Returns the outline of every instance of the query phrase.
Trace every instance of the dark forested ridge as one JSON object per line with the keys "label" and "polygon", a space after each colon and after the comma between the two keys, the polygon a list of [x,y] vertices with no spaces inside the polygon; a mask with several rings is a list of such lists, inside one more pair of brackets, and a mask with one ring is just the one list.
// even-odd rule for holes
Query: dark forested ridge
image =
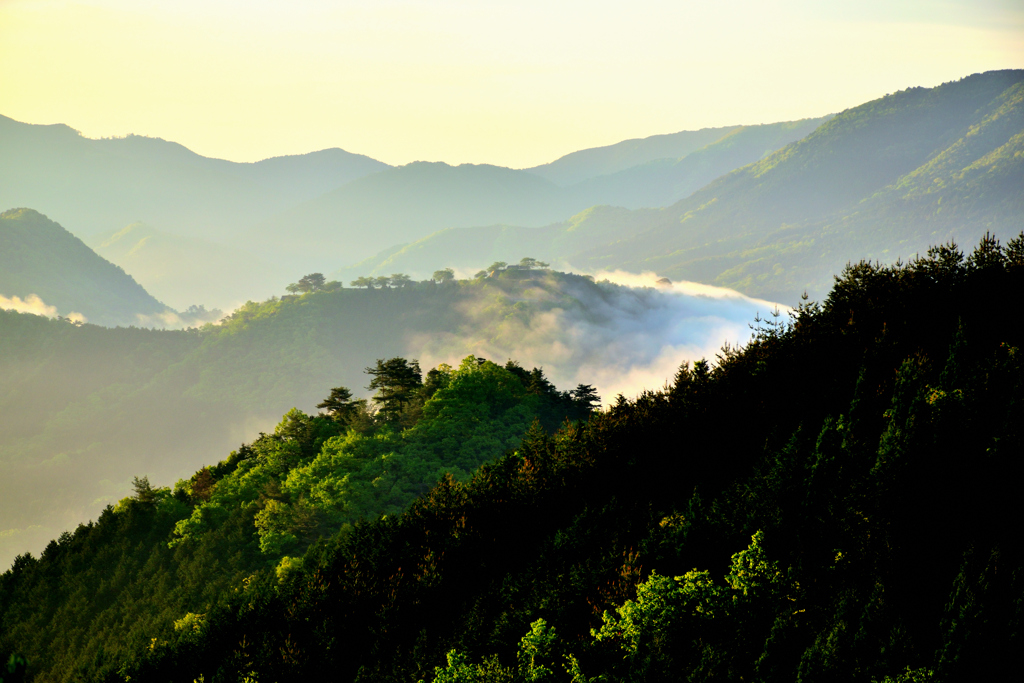
{"label": "dark forested ridge", "polygon": [[545,434],[564,421],[585,419],[601,399],[586,385],[559,392],[538,368],[528,371],[512,361],[503,366],[470,356],[457,368],[442,365],[423,374],[417,363],[403,358],[381,359],[366,370],[376,391],[371,404],[354,398],[346,387],[335,387],[312,416],[293,408],[271,432],[236,450],[225,460],[167,488],[153,487],[147,478],[135,478],[135,495],[105,509],[98,519],[50,543],[37,560],[25,553],[0,580],[0,661],[6,662],[11,649],[30,662],[28,673],[38,680],[91,680],[120,671],[126,658],[160,637],[201,626],[206,614],[263,571],[283,581],[302,567],[302,553],[320,538],[351,531],[353,522],[398,514],[444,476],[464,480],[482,464],[516,448],[531,426]]}
{"label": "dark forested ridge", "polygon": [[[557,431],[531,427],[515,449],[483,467],[470,479],[445,478],[403,513],[366,521],[346,516],[345,501],[359,499],[377,511],[373,490],[418,493],[413,475],[361,492],[357,465],[377,462],[345,456],[360,429],[354,416],[342,438],[334,419],[290,414],[274,432],[169,491],[138,483],[137,493],[101,518],[52,544],[40,559],[23,557],[0,579],[1,651],[22,653],[41,680],[127,680],[592,681],[601,680],[958,681],[998,679],[1020,648],[1024,577],[1016,488],[1022,472],[1024,411],[1023,322],[1004,307],[1024,294],[1024,233],[1004,247],[988,237],[967,257],[951,245],[904,264],[884,266],[863,262],[845,269],[822,304],[806,303],[788,323],[760,322],[757,338],[742,350],[725,349],[716,362],[684,365],[666,390],[615,402],[608,410]],[[441,370],[453,383],[433,396],[495,415],[500,391],[484,398],[471,387],[527,387],[528,372],[470,360],[460,369]],[[426,400],[417,419],[408,407],[405,435],[444,417]],[[174,572],[180,582],[211,587],[194,600],[171,599]],[[90,620],[90,610],[119,601],[117,621]],[[410,473],[419,471],[416,436],[403,444]],[[276,538],[284,540],[273,567],[258,559]],[[340,391],[332,414],[354,415]],[[322,521],[344,527],[334,536],[316,530]],[[444,379],[427,375],[421,386],[442,386]]]}

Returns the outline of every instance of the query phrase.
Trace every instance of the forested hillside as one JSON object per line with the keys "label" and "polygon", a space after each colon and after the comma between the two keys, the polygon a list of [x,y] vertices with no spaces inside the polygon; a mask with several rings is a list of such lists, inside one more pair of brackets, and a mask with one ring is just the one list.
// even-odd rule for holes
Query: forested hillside
{"label": "forested hillside", "polygon": [[[42,558],[23,557],[0,580],[4,651],[22,653],[38,680],[156,680],[564,681],[633,680],[968,681],[1001,679],[1020,647],[1024,568],[1015,492],[1024,448],[1024,322],[1006,314],[1004,300],[1024,296],[1024,233],[1003,247],[988,235],[968,257],[949,244],[902,265],[859,264],[846,268],[822,303],[806,302],[788,322],[763,322],[745,349],[725,348],[713,363],[684,364],[664,391],[649,392],[552,433],[531,427],[519,445],[471,476],[445,478],[403,513],[359,521],[346,507],[354,494],[377,512],[380,491],[415,494],[427,467],[406,467],[407,457],[359,459],[368,433],[360,425],[361,410],[340,390],[323,403],[331,418],[289,414],[276,431],[169,491],[137,482],[135,496],[51,545]],[[528,372],[471,360],[422,379],[422,388],[438,386],[416,417],[412,399],[384,419],[407,425],[401,441],[413,449],[420,427],[483,413],[530,394]],[[200,600],[178,600],[174,582],[212,587]],[[255,561],[279,539],[284,559],[272,566]],[[334,535],[321,531],[324,518],[343,528]],[[398,362],[393,375],[407,376],[411,366]],[[111,621],[89,620],[103,606]]]}
{"label": "forested hillside", "polygon": [[737,296],[713,298],[672,291],[672,287],[631,288],[547,270],[496,269],[490,277],[415,282],[385,277],[383,286],[339,289],[329,282],[317,290],[246,304],[220,324],[183,332],[101,328],[0,311],[0,520],[0,565],[7,567],[17,553],[41,550],[49,539],[91,517],[130,491],[132,477],[146,475],[155,483],[173,482],[277,424],[281,415],[294,406],[308,412],[338,383],[365,397],[363,369],[381,357],[419,358],[427,367],[474,354],[500,362],[516,357],[529,367],[545,367],[555,382],[568,387],[583,382],[631,392],[634,371],[655,368],[649,386],[659,386],[678,358],[718,346],[724,329],[734,342],[746,338],[748,321],[772,307]]}
{"label": "forested hillside", "polygon": [[[600,400],[590,385],[559,392],[538,368],[528,372],[513,361],[502,366],[470,356],[457,369],[443,364],[423,375],[417,363],[401,358],[381,359],[367,370],[377,391],[371,404],[354,398],[346,387],[335,387],[320,405],[325,413],[308,415],[293,408],[273,431],[231,453],[226,460],[170,487],[153,487],[147,478],[135,479],[135,495],[105,508],[98,520],[52,541],[38,560],[23,554],[0,580],[0,662],[12,649],[31,662],[28,672],[35,680],[93,680],[120,671],[122,662],[159,632],[168,638],[176,628],[192,629],[251,575],[267,571],[283,580],[300,568],[304,551],[319,539],[352,529],[352,523],[398,514],[445,475],[463,481],[482,464],[516,448],[529,428],[554,430],[563,420],[584,420]],[[40,563],[59,562],[64,568],[44,578],[33,570]]]}
{"label": "forested hillside", "polygon": [[33,295],[42,300],[36,307],[41,315],[48,306],[54,308],[50,315],[75,316],[79,321],[86,320],[100,325],[135,324],[168,311],[168,307],[158,301],[121,269],[97,255],[79,239],[45,216],[31,209],[15,209],[0,213],[0,297],[7,299],[17,297],[23,301]]}
{"label": "forested hillside", "polygon": [[623,269],[633,272],[654,271],[663,276],[731,287],[748,295],[794,304],[804,290],[819,298],[827,293],[834,275],[854,254],[888,263],[910,258],[947,239],[975,243],[986,230],[1017,231],[1024,206],[1024,167],[1020,150],[1024,127],[1024,70],[1008,70],[977,74],[933,88],[910,88],[842,112],[805,137],[752,164],[728,173],[676,204],[660,210],[625,211],[611,207],[595,207],[563,223],[544,228],[502,227],[444,231],[361,265],[364,270],[376,267],[414,270],[419,257],[454,251],[475,259],[507,259],[512,244],[541,258],[593,272],[603,269]]}

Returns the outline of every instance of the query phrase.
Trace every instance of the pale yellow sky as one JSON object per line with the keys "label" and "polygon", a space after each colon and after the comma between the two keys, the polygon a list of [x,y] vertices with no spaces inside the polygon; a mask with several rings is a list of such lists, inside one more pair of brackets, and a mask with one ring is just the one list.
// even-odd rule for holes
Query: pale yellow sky
{"label": "pale yellow sky", "polygon": [[654,0],[623,2],[536,0],[380,0],[338,1],[144,0],[0,0],[0,114],[31,123],[66,123],[90,137],[142,134],[177,141],[204,155],[246,161],[337,146],[394,164],[423,159],[525,167],[546,162],[570,151],[653,134],[738,123],[757,123],[824,115],[912,85],[929,86],[988,69],[1024,67],[1024,3],[1019,0],[862,0],[856,3],[821,3],[810,0],[689,2]]}

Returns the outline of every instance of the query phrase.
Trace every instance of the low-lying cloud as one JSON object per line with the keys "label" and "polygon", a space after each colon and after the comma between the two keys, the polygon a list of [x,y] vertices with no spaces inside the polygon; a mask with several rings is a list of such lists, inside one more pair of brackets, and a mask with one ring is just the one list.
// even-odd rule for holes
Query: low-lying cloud
{"label": "low-lying cloud", "polygon": [[411,341],[409,355],[419,357],[424,368],[443,362],[451,363],[470,353],[499,362],[514,358],[525,367],[543,367],[548,377],[560,388],[571,388],[580,383],[594,384],[607,405],[620,393],[632,399],[645,389],[662,389],[683,362],[715,357],[725,344],[742,345],[749,341],[755,316],[767,317],[776,310],[785,315],[786,306],[745,296],[732,290],[688,282],[656,284],[659,278],[651,273],[638,275],[618,272],[594,273],[599,287],[580,286],[568,292],[573,299],[564,302],[535,299],[523,315],[506,315],[497,321],[493,305],[487,301],[475,302],[464,311],[470,323],[462,333],[416,337]]}
{"label": "low-lying cloud", "polygon": [[[29,294],[23,299],[17,296],[7,297],[0,295],[0,309],[9,310],[21,313],[27,313],[50,318],[58,318],[58,312],[56,306],[48,305],[36,294]],[[72,312],[64,317],[74,322],[85,323],[87,318],[80,313]]]}
{"label": "low-lying cloud", "polygon": [[155,314],[135,314],[135,324],[141,327],[157,329],[177,330],[203,326],[208,323],[219,323],[226,315],[219,309],[207,310],[201,306],[193,306],[182,312],[177,312],[169,308]]}

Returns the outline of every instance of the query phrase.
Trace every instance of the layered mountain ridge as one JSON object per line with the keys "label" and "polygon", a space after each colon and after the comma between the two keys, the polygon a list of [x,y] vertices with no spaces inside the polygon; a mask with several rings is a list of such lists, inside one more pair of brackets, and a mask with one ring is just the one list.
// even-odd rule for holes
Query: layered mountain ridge
{"label": "layered mountain ridge", "polygon": [[[439,254],[452,254],[450,266],[461,267],[464,260],[508,260],[511,245],[523,245],[538,257],[591,272],[618,269],[634,272],[654,271],[668,277],[731,287],[747,294],[795,305],[802,291],[819,298],[827,292],[833,276],[854,254],[886,262],[909,258],[935,244],[951,240],[972,244],[986,231],[1014,231],[1024,208],[1024,164],[1019,150],[1024,138],[1024,111],[1021,104],[1024,70],[1006,70],[975,75],[930,89],[910,88],[837,114],[805,137],[753,163],[726,174],[668,208],[627,211],[610,207],[594,207],[564,222],[537,229],[515,226],[443,231],[359,265],[358,271],[418,271],[421,256],[436,259]],[[468,250],[453,250],[455,244],[468,245]]]}
{"label": "layered mountain ridge", "polygon": [[[667,205],[734,167],[753,161],[812,130],[823,119],[679,132],[578,151],[539,168],[517,170],[483,164],[454,166],[438,162],[414,162],[397,168],[337,149],[243,164],[202,157],[173,142],[139,136],[91,141],[65,125],[35,126],[4,118],[0,122],[0,206],[31,206],[61,222],[152,290],[175,298],[175,305],[198,304],[227,308],[249,298],[262,298],[303,273],[318,270],[330,272],[421,239],[439,230],[492,224],[547,225],[599,203],[633,207]],[[159,234],[142,245],[127,238],[140,223]],[[248,296],[238,296],[244,287],[252,287]]]}

